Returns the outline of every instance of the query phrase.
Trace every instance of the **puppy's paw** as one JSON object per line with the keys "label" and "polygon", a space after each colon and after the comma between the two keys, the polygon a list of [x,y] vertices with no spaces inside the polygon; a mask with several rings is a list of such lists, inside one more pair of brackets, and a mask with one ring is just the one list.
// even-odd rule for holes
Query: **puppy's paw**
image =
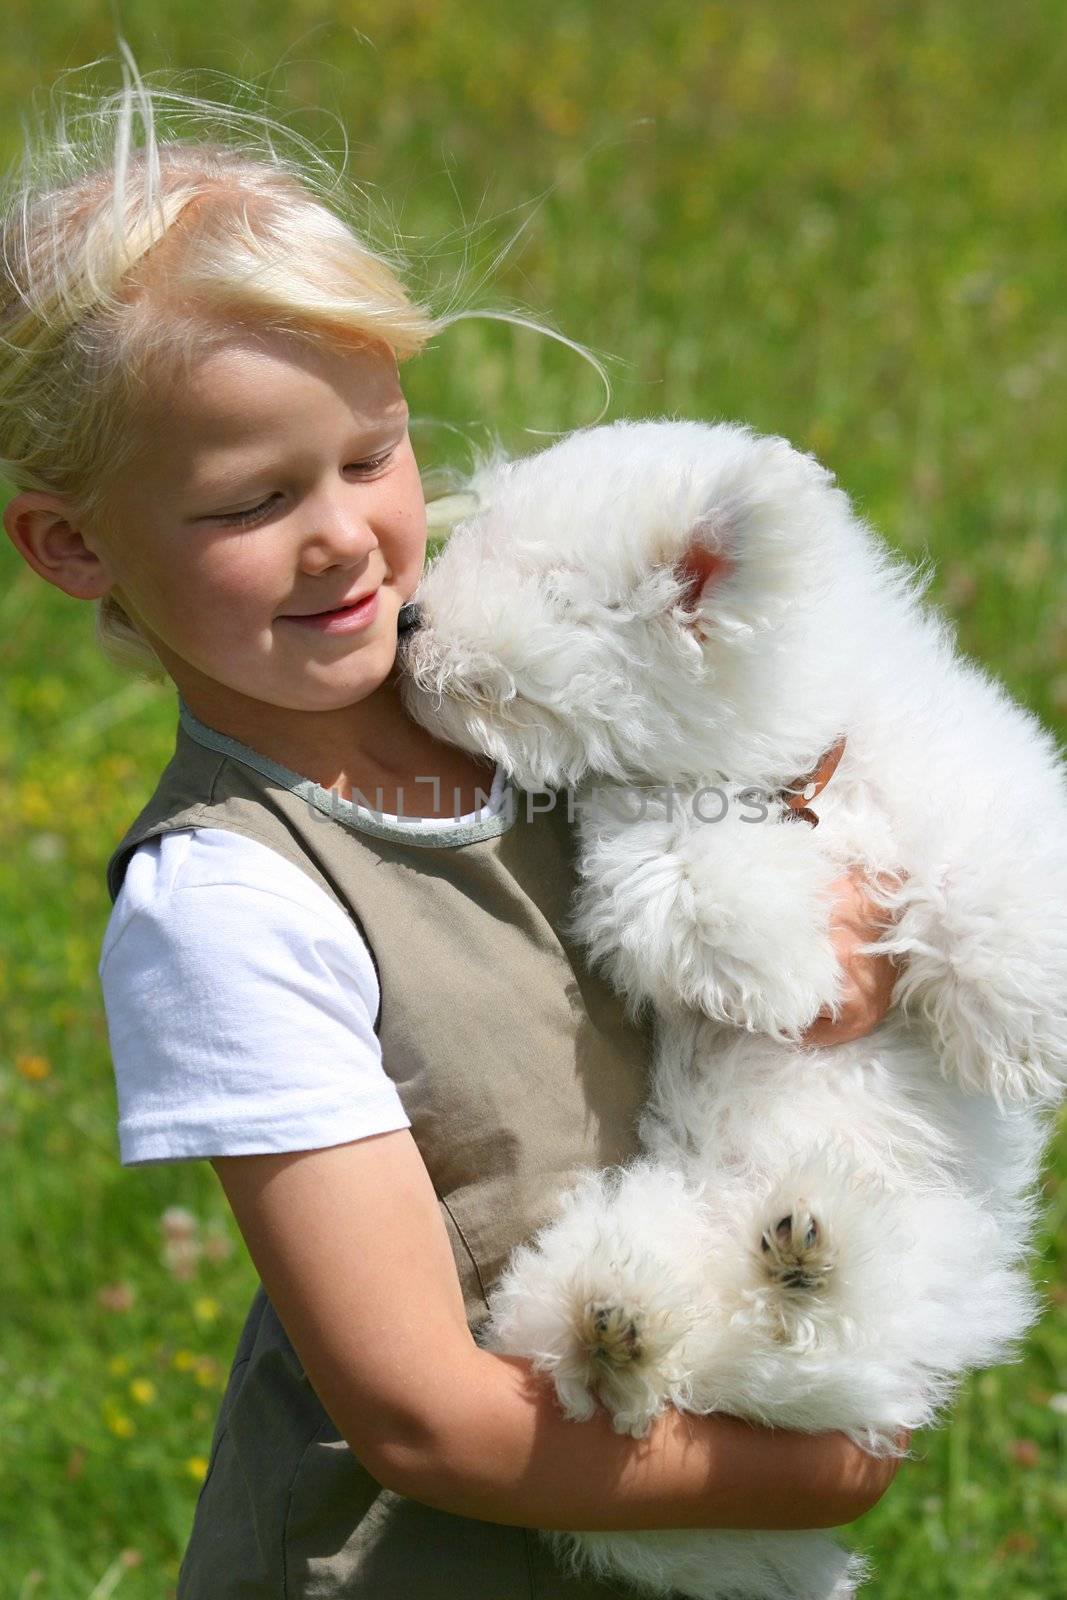
{"label": "puppy's paw", "polygon": [[553,1382],[562,1408],[571,1419],[588,1420],[599,1400],[612,1413],[617,1428],[644,1433],[651,1418],[691,1377],[683,1363],[686,1339],[700,1306],[701,1264],[710,1225],[701,1189],[689,1186],[680,1171],[643,1158],[630,1166],[587,1175],[563,1200],[560,1216],[543,1230],[533,1245],[519,1247],[490,1297],[490,1318],[481,1338],[491,1349],[529,1357]]}
{"label": "puppy's paw", "polygon": [[642,1311],[619,1303],[590,1301],[582,1309],[578,1335],[585,1348],[593,1359],[607,1367],[621,1368],[640,1363],[644,1353],[641,1333]]}
{"label": "puppy's paw", "polygon": [[649,1001],[661,1008],[684,1006],[729,1024],[794,1043],[824,1007],[835,1007],[845,987],[831,936],[835,863],[812,846],[809,829],[786,824],[745,825],[730,812],[721,826],[699,825],[684,806],[676,816],[658,815],[615,827],[583,813],[578,867],[579,881],[567,927],[617,990],[631,1002]]}
{"label": "puppy's paw", "polygon": [[828,1231],[804,1200],[798,1198],[790,1212],[775,1217],[761,1232],[760,1247],[765,1269],[772,1282],[780,1289],[794,1291],[817,1291],[825,1286],[836,1265],[836,1255]]}
{"label": "puppy's paw", "polygon": [[772,965],[764,966],[740,961],[725,952],[709,973],[702,991],[696,998],[699,1008],[713,1018],[754,1033],[766,1034],[782,1043],[796,1043],[822,1010],[834,1011],[843,996],[844,977],[830,941],[813,939],[805,946],[778,957]]}
{"label": "puppy's paw", "polygon": [[665,1306],[645,1305],[617,1294],[588,1299],[578,1308],[574,1331],[579,1360],[570,1371],[580,1370],[587,1385],[610,1415],[615,1432],[644,1438],[653,1419],[663,1410],[679,1381],[678,1348],[687,1323],[671,1315]]}

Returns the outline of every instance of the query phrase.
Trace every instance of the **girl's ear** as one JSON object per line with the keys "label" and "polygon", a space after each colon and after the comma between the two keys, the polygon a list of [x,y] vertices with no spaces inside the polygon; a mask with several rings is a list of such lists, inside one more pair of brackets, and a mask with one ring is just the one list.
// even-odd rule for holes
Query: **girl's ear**
{"label": "girl's ear", "polygon": [[733,569],[732,559],[722,548],[721,534],[716,532],[710,520],[702,520],[693,525],[689,542],[683,554],[673,565],[674,574],[684,585],[684,590],[675,603],[690,611],[696,610],[706,591],[722,581]]}
{"label": "girl's ear", "polygon": [[16,495],[4,508],[3,523],[8,536],[27,564],[46,581],[74,598],[85,599],[101,598],[113,587],[114,579],[106,563],[86,542],[81,532],[67,520],[66,507],[56,498],[34,491],[25,491]]}

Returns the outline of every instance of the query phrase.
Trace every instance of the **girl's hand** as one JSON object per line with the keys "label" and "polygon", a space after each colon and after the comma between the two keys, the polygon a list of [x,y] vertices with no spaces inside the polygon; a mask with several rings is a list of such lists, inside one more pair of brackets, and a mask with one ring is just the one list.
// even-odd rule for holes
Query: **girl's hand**
{"label": "girl's hand", "polygon": [[[891,956],[858,953],[858,947],[875,941],[886,926],[886,910],[871,900],[866,891],[868,881],[862,869],[857,866],[835,882],[836,897],[831,919],[831,937],[846,980],[839,1018],[834,1022],[827,1007],[820,1012],[817,1019],[800,1039],[801,1045],[811,1048],[846,1043],[870,1033],[887,1014],[899,969]],[[890,882],[885,874],[875,881]]]}

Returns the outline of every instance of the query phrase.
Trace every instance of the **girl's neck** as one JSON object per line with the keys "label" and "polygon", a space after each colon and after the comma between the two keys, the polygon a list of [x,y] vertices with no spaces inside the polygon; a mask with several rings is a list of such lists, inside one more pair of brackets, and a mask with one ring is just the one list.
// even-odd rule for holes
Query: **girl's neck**
{"label": "girl's neck", "polygon": [[489,793],[495,769],[493,762],[440,742],[406,714],[392,673],[373,694],[351,706],[325,713],[275,708],[265,717],[263,703],[227,692],[224,698],[211,692],[212,685],[181,685],[182,698],[197,719],[322,787],[386,813],[415,817],[449,817],[475,810]]}

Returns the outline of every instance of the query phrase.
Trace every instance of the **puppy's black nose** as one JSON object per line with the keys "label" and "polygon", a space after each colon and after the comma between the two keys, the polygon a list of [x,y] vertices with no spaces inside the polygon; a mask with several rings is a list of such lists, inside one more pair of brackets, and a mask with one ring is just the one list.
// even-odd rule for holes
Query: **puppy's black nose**
{"label": "puppy's black nose", "polygon": [[416,602],[408,602],[399,609],[397,627],[399,636],[420,627],[422,621],[421,610]]}

